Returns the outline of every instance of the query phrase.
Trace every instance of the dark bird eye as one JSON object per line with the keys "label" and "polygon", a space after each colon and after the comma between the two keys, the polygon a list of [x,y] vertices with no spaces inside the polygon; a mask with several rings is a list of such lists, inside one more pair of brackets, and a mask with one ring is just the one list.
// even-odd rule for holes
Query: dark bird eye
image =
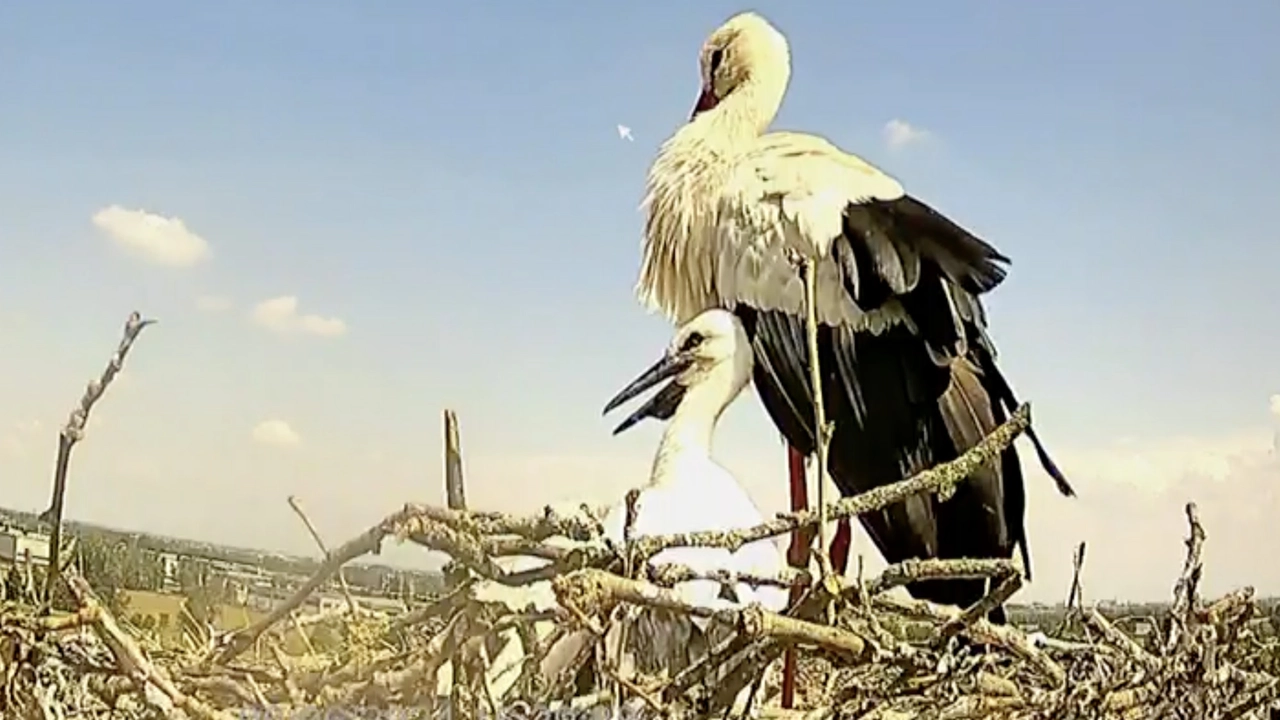
{"label": "dark bird eye", "polygon": [[692,350],[702,343],[706,339],[701,333],[695,332],[689,335],[681,345],[681,351],[688,351]]}
{"label": "dark bird eye", "polygon": [[720,65],[723,59],[723,49],[716,49],[711,53],[710,60],[710,71],[714,74]]}

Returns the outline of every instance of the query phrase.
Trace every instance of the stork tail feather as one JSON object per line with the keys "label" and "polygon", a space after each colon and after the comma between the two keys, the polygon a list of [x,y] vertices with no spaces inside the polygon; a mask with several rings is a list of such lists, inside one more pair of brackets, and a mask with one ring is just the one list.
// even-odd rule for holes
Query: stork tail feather
{"label": "stork tail feather", "polygon": [[[1049,455],[1034,429],[1030,426],[1026,430],[1026,436],[1033,443],[1040,465],[1053,480],[1059,493],[1065,497],[1077,497],[1076,492],[1063,473]],[[1004,404],[1008,412],[1012,412],[1020,405],[1010,386],[989,353],[983,351],[981,359],[983,370],[990,378],[993,390],[998,400]]]}

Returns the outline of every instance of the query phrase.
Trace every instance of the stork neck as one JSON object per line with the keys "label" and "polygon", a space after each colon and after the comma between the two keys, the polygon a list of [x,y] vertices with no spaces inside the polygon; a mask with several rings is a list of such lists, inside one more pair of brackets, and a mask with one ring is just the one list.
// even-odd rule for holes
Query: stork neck
{"label": "stork neck", "polygon": [[654,485],[668,482],[683,475],[673,466],[694,458],[709,459],[715,427],[723,411],[742,389],[742,385],[735,382],[727,367],[715,372],[689,388],[664,431],[655,460],[652,476]]}
{"label": "stork neck", "polygon": [[694,123],[700,121],[705,125],[704,132],[708,138],[736,145],[758,137],[764,133],[772,123],[780,107],[786,88],[785,82],[779,83],[763,78],[755,78],[744,83],[726,97],[715,107],[699,116]]}

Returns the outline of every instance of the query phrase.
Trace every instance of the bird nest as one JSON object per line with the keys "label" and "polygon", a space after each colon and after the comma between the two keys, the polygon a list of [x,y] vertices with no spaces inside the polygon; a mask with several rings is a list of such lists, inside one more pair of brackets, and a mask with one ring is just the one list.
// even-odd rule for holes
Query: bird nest
{"label": "bird nest", "polygon": [[[1023,581],[1013,565],[1005,561],[921,560],[899,564],[868,580],[811,582],[803,572],[787,578],[718,577],[722,582],[809,583],[807,595],[785,615],[750,607],[717,614],[734,632],[694,663],[669,677],[623,676],[597,642],[625,607],[640,606],[693,615],[708,613],[685,604],[669,586],[696,575],[678,566],[656,566],[639,576],[622,573],[623,556],[644,557],[668,546],[740,543],[754,536],[804,526],[813,513],[792,513],[745,533],[635,539],[620,553],[606,546],[547,542],[551,537],[589,539],[600,531],[588,514],[518,517],[408,505],[335,551],[308,582],[260,622],[183,652],[161,650],[146,634],[121,624],[70,567],[63,578],[79,610],[66,616],[41,614],[10,604],[0,612],[0,714],[23,718],[193,718],[207,720],[317,713],[330,717],[433,717],[556,714],[607,717],[618,710],[640,717],[720,717],[731,711],[759,717],[953,718],[1264,718],[1278,707],[1277,646],[1254,629],[1257,605],[1249,587],[1206,602],[1197,593],[1204,536],[1193,505],[1186,506],[1190,531],[1186,561],[1168,613],[1152,620],[1159,630],[1141,639],[1126,633],[1096,609],[1073,602],[1061,627],[1048,634],[988,623],[985,612],[1012,597]],[[272,633],[328,578],[349,560],[374,550],[391,535],[452,555],[454,589],[432,603],[391,619],[346,609],[338,616],[345,640],[337,651],[293,659],[278,650]],[[921,578],[991,577],[991,595],[965,610],[897,597],[890,590]],[[493,588],[548,583],[556,601],[543,609],[490,599]],[[782,709],[781,656],[790,647],[798,654],[794,709]],[[574,631],[589,639],[551,671],[547,653]],[[545,566],[513,573],[497,559],[516,554],[544,558]],[[275,661],[251,661],[246,650],[266,643]],[[858,498],[832,504],[831,516],[841,517]],[[501,669],[494,660],[514,648],[516,663]]]}

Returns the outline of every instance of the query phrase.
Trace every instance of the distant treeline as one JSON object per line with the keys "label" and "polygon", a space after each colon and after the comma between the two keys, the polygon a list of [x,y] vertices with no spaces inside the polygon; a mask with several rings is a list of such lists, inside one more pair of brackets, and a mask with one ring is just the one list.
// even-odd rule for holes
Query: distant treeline
{"label": "distant treeline", "polygon": [[[1166,602],[1150,602],[1146,603],[1105,603],[1096,607],[1100,613],[1129,632],[1133,632],[1138,624],[1154,622],[1162,626],[1167,620],[1171,605]],[[1025,628],[1033,627],[1046,632],[1058,627],[1066,618],[1066,605],[1049,605],[1045,604],[1025,605],[1010,604],[1009,617],[1012,623]],[[1256,599],[1255,629],[1269,635],[1280,635],[1280,598],[1268,597]]]}

